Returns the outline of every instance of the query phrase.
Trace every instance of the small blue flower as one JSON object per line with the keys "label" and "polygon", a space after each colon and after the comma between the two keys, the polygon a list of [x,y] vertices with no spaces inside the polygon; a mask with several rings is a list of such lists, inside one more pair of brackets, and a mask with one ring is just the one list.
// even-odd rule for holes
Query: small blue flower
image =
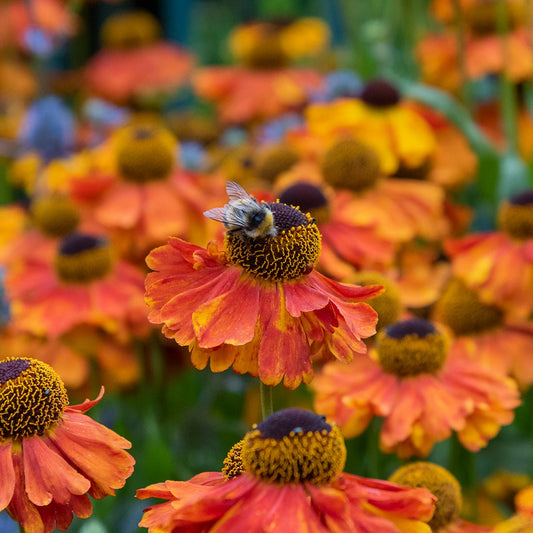
{"label": "small blue flower", "polygon": [[46,96],[33,102],[23,120],[19,134],[19,142],[23,151],[36,151],[45,162],[68,155],[74,146],[75,124],[74,115],[61,99],[56,96]]}
{"label": "small blue flower", "polygon": [[28,50],[38,57],[46,57],[52,54],[54,47],[52,39],[38,27],[30,26],[24,33],[24,43]]}
{"label": "small blue flower", "polygon": [[110,103],[98,98],[90,98],[84,103],[83,110],[83,115],[96,126],[100,126],[117,127],[125,124],[131,114],[127,109]]}
{"label": "small blue flower", "polygon": [[287,113],[264,124],[261,127],[258,134],[258,141],[260,144],[269,143],[275,143],[282,140],[286,132],[292,129],[295,129],[303,125],[304,121],[302,117],[295,113]]}
{"label": "small blue flower", "polygon": [[364,85],[363,81],[358,74],[350,70],[339,70],[332,72],[326,76],[322,91],[315,93],[312,99],[315,102],[325,102],[334,100],[338,98],[347,97],[358,97]]}
{"label": "small blue flower", "polygon": [[200,143],[189,141],[180,143],[180,156],[181,166],[187,170],[196,171],[200,170],[205,167],[207,159],[205,150]]}

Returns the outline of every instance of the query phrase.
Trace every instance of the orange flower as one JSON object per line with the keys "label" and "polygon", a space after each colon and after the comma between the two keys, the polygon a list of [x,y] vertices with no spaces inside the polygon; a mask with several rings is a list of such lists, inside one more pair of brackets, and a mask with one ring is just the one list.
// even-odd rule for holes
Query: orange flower
{"label": "orange flower", "polygon": [[130,125],[116,132],[110,143],[116,167],[116,177],[107,183],[102,175],[102,187],[94,191],[94,173],[89,172],[71,182],[71,190],[77,201],[86,206],[90,219],[110,232],[122,255],[136,259],[143,258],[150,249],[165,242],[169,234],[187,238],[191,230],[201,235],[206,220],[202,213],[204,199],[207,194],[199,176],[176,168],[178,145],[176,140],[169,131],[153,123],[142,122]]}
{"label": "orange flower", "polygon": [[387,174],[394,174],[401,168],[413,169],[424,165],[436,148],[435,137],[428,123],[403,100],[398,90],[389,82],[383,79],[375,79],[368,82],[359,99],[340,99],[333,102],[310,104],[305,111],[307,127],[312,135],[316,135],[326,140],[348,134],[374,149],[378,153],[381,169]]}
{"label": "orange flower", "polygon": [[98,372],[97,376],[99,381],[104,384],[107,390],[119,389],[131,386],[138,381],[140,374],[139,362],[131,346],[117,341],[113,336],[91,327],[79,327],[58,338],[48,339],[16,330],[12,325],[3,328],[0,334],[0,339],[3,349],[3,353],[32,353],[41,361],[53,367],[67,387],[81,391],[86,390],[90,380],[91,361],[95,362]]}
{"label": "orange flower", "polygon": [[66,390],[59,376],[46,364],[32,358],[11,358],[0,362],[0,460],[2,479],[0,486],[0,510],[4,510],[27,531],[35,533],[51,533],[56,527],[63,531],[70,526],[74,514],[81,518],[90,517],[92,506],[88,494],[96,499],[115,494],[115,489],[122,488],[133,471],[134,459],[124,450],[131,447],[130,442],[83,414],[100,401],[104,390],[94,401],[86,400],[80,405],[69,406]]}
{"label": "orange flower", "polygon": [[446,251],[452,260],[453,273],[478,294],[483,302],[500,306],[512,317],[525,318],[533,311],[533,230],[533,190],[530,189],[516,195],[500,205],[498,216],[498,230],[472,234],[460,239],[448,241],[445,245]]}
{"label": "orange flower", "polygon": [[452,279],[445,288],[436,304],[434,311],[435,319],[449,327],[455,335],[450,350],[454,357],[465,359],[474,359],[486,367],[505,375],[510,375],[523,387],[531,385],[533,381],[533,364],[529,355],[533,350],[533,323],[523,320],[519,321],[506,319],[504,312],[499,307],[482,303],[476,293],[466,287],[464,283],[457,279]]}
{"label": "orange flower", "polygon": [[350,365],[340,365],[335,362],[326,364],[311,386],[316,391],[315,408],[337,422],[347,437],[352,437],[361,433],[374,416],[385,417],[380,437],[380,448],[389,453],[395,451],[401,458],[413,455],[427,456],[434,444],[451,436],[452,430],[456,431],[462,444],[471,451],[477,451],[496,435],[501,425],[510,423],[513,418],[513,409],[520,403],[517,388],[514,382],[485,368],[475,361],[458,359],[448,352],[446,335],[429,322],[421,319],[409,319],[391,325],[378,335],[372,355],[355,358]]}
{"label": "orange flower", "polygon": [[233,448],[225,462],[224,476],[213,472],[201,474],[186,482],[170,481],[159,483],[137,491],[137,497],[141,499],[152,497],[167,499],[167,503],[153,505],[147,509],[139,525],[148,528],[150,533],[165,533],[227,531],[246,531],[252,533],[267,531],[284,531],[325,533],[337,531],[376,531],[392,533],[430,533],[430,527],[421,522],[431,517],[434,499],[427,489],[408,489],[389,482],[364,478],[342,472],[346,457],[344,441],[337,427],[326,422],[324,418],[302,409],[286,409],[272,414],[257,425]]}
{"label": "orange flower", "polygon": [[120,104],[152,97],[171,94],[185,84],[193,66],[193,59],[189,53],[173,43],[157,42],[136,49],[102,50],[89,60],[85,68],[85,79],[88,90],[101,97]]}
{"label": "orange flower", "polygon": [[104,238],[81,233],[71,233],[62,240],[53,262],[23,261],[7,272],[5,283],[6,291],[10,300],[13,324],[20,330],[55,338],[80,325],[90,325],[97,326],[124,339],[133,333],[145,334],[148,327],[143,299],[143,276],[141,272],[126,262],[114,260],[112,249]]}
{"label": "orange flower", "polygon": [[449,472],[441,466],[427,462],[414,462],[401,467],[395,471],[389,479],[393,482],[403,486],[417,488],[426,488],[437,497],[433,516],[429,522],[432,530],[441,533],[489,533],[493,528],[481,526],[467,522],[459,518],[462,506],[461,488],[456,478]]}
{"label": "orange flower", "polygon": [[255,120],[261,120],[278,116],[285,112],[299,107],[306,103],[311,92],[317,90],[322,82],[320,74],[311,69],[286,68],[266,70],[257,70],[238,67],[213,66],[197,70],[193,78],[193,86],[200,97],[215,104],[219,112],[221,121],[228,123],[243,123]]}
{"label": "orange flower", "polygon": [[[375,333],[376,315],[369,305],[361,302],[379,294],[381,286],[362,287],[343,285],[325,277],[314,270],[320,251],[320,234],[310,215],[282,203],[259,203],[242,191],[240,201],[232,194],[232,204],[205,213],[218,218],[226,209],[237,209],[237,217],[243,201],[245,217],[250,213],[263,221],[260,226],[250,225],[256,236],[250,236],[238,225],[226,233],[223,253],[213,242],[205,249],[176,238],[169,239],[168,244],[151,251],[146,262],[155,272],[148,274],[146,282],[146,301],[151,309],[148,317],[151,323],[163,323],[163,333],[181,345],[190,347],[193,365],[203,370],[210,358],[212,371],[222,371],[232,365],[236,372],[258,375],[265,384],[276,385],[284,378],[286,388],[296,388],[301,382],[308,383],[313,377],[312,356],[328,353],[343,361],[351,360],[354,352],[366,352],[362,339]],[[228,193],[237,186],[228,184]]]}
{"label": "orange flower", "polygon": [[[498,34],[478,35],[467,36],[465,47],[466,75],[471,79],[479,79],[492,74],[506,74],[514,83],[530,78],[533,73],[533,59],[530,52],[530,47],[525,29],[519,29],[507,35],[506,43],[508,48],[506,52],[501,38]],[[421,67],[422,77],[426,83],[451,91],[457,91],[462,84],[462,80],[459,68],[460,63],[456,35],[452,33],[429,35],[420,40],[417,46],[417,54]]]}

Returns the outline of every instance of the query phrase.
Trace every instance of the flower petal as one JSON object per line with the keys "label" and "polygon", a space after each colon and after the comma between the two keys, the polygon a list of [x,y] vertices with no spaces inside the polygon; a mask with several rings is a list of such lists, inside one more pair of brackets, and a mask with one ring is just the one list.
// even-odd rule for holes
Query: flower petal
{"label": "flower petal", "polygon": [[234,286],[228,291],[199,306],[192,316],[193,326],[199,346],[203,348],[209,348],[223,344],[242,345],[251,341],[254,336],[258,313],[260,286],[256,281],[249,277],[241,277],[235,281]]}
{"label": "flower petal", "polygon": [[53,500],[58,503],[67,504],[72,494],[81,495],[88,491],[91,485],[89,481],[73,468],[59,455],[45,443],[42,437],[34,436],[23,440],[23,460],[26,492],[30,501],[39,506],[46,506]]}
{"label": "flower petal", "polygon": [[16,479],[12,456],[12,442],[9,440],[0,446],[0,479],[2,480],[0,484],[0,511],[4,509],[9,505],[14,493]]}

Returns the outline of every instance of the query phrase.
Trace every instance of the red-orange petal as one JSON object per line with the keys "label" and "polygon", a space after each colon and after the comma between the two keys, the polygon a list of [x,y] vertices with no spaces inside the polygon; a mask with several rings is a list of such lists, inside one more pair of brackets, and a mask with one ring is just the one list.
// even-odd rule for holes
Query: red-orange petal
{"label": "red-orange petal", "polygon": [[2,480],[0,484],[0,511],[6,508],[9,504],[13,496],[16,481],[15,472],[13,465],[12,452],[12,442],[9,440],[0,445],[0,479]]}
{"label": "red-orange petal", "polygon": [[200,305],[192,315],[194,329],[199,346],[203,348],[211,348],[223,344],[242,345],[251,341],[254,336],[258,313],[260,293],[260,285],[253,278],[246,276],[240,276],[230,290]]}
{"label": "red-orange petal", "polygon": [[39,506],[47,506],[52,500],[57,503],[64,504],[69,502],[71,494],[81,495],[87,492],[91,485],[89,481],[73,468],[59,455],[45,443],[42,437],[34,436],[23,440],[23,460],[26,492],[30,501]]}

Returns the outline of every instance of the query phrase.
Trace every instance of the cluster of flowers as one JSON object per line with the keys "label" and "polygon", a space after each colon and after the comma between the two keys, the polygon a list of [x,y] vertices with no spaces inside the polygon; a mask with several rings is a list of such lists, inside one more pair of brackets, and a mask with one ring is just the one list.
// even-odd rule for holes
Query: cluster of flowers
{"label": "cluster of flowers", "polygon": [[[21,62],[1,64],[0,79],[10,79],[0,133],[11,147],[7,167],[12,190],[23,199],[0,207],[0,256],[5,308],[0,314],[0,506],[28,532],[45,533],[69,528],[74,514],[84,519],[91,514],[91,499],[114,494],[134,471],[128,441],[83,414],[102,398],[70,407],[65,387],[89,396],[91,379],[117,391],[136,387],[154,339],[172,354],[189,352],[193,367],[257,376],[263,389],[282,384],[288,389],[309,386],[314,402],[308,409],[284,409],[267,415],[231,449],[220,472],[204,472],[187,481],[167,481],[138,490],[137,497],[168,500],[148,507],[139,525],[154,533],[225,531],[510,532],[533,528],[532,486],[519,493],[515,517],[493,528],[461,520],[461,489],[456,479],[439,465],[421,461],[404,465],[386,481],[345,474],[345,440],[362,434],[374,419],[380,419],[379,448],[403,459],[428,457],[435,445],[456,435],[463,448],[477,453],[509,423],[533,381],[533,189],[525,187],[499,199],[491,229],[473,230],[474,209],[458,199],[480,179],[477,157],[461,130],[438,111],[406,98],[392,80],[381,76],[364,81],[348,70],[324,73],[308,64],[328,58],[329,30],[320,19],[243,23],[229,37],[235,66],[195,67],[192,53],[160,40],[158,22],[148,14],[133,12],[110,17],[102,29],[103,49],[85,66],[80,87],[90,95],[79,118],[54,94],[36,100],[32,74]],[[516,82],[533,75],[533,60],[525,42],[526,3],[517,1],[433,1],[434,14],[451,27],[462,26],[463,51],[447,33],[422,39],[418,49],[424,80],[456,92],[464,79],[506,73],[507,61],[490,50],[505,41],[521,67],[511,73]],[[76,31],[77,20],[59,1],[7,2],[0,6],[0,25],[6,25],[4,46],[39,54]],[[185,84],[216,111],[213,115],[161,113],[164,100]],[[466,53],[466,71],[451,71],[460,53]],[[507,27],[497,22],[501,9],[508,13]]]}

